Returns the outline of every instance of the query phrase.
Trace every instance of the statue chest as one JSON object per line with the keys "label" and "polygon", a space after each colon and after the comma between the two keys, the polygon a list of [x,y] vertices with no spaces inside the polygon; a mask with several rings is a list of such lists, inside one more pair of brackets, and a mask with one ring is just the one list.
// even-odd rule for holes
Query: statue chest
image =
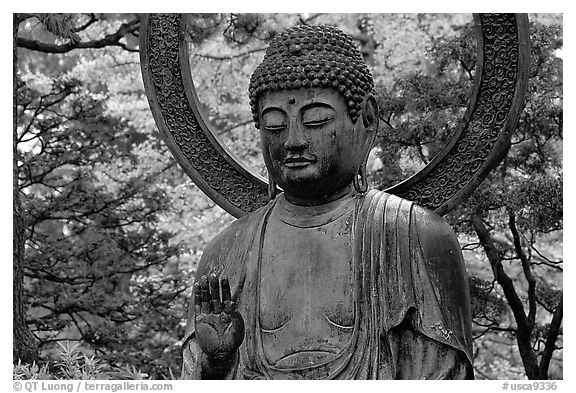
{"label": "statue chest", "polygon": [[312,227],[299,227],[287,224],[272,217],[267,227],[262,255],[259,307],[259,320],[264,349],[270,362],[279,366],[291,367],[304,364],[312,365],[335,356],[348,344],[353,331],[355,318],[354,303],[354,277],[352,259],[352,211],[328,223]]}

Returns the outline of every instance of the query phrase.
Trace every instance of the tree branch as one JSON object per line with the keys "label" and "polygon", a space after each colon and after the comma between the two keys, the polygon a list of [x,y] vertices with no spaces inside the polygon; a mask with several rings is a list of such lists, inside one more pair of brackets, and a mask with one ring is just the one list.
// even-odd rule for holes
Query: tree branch
{"label": "tree branch", "polygon": [[513,238],[514,246],[516,253],[520,259],[525,277],[528,283],[528,289],[527,291],[528,295],[529,311],[527,321],[531,328],[534,326],[536,314],[536,280],[531,270],[530,261],[527,256],[522,247],[520,236],[516,224],[516,218],[513,211],[509,211],[509,225]]}
{"label": "tree branch", "polygon": [[97,21],[98,21],[98,19],[94,13],[90,13],[89,16],[89,20],[84,24],[78,27],[72,29],[72,32],[76,33],[82,31],[86,29],[91,25]]}
{"label": "tree branch", "polygon": [[548,374],[550,361],[553,353],[556,348],[555,344],[560,332],[560,329],[563,317],[563,299],[561,299],[559,304],[554,313],[554,315],[550,324],[548,334],[539,367],[540,375],[540,379],[548,379]]}
{"label": "tree branch", "polygon": [[97,49],[103,48],[109,46],[118,46],[129,51],[137,51],[137,49],[130,48],[125,44],[120,42],[120,40],[129,34],[138,30],[140,25],[140,20],[137,15],[134,20],[122,24],[116,32],[105,36],[104,38],[98,40],[84,41],[70,41],[64,44],[52,44],[29,39],[20,37],[18,37],[17,42],[18,47],[45,53],[66,53],[75,49],[84,49],[88,48]]}
{"label": "tree branch", "polygon": [[249,120],[243,121],[239,123],[225,129],[219,132],[218,131],[218,135],[223,135],[228,133],[235,129],[248,124],[253,123],[253,119],[251,119]]}
{"label": "tree branch", "polygon": [[495,279],[501,286],[507,301],[514,315],[518,329],[516,337],[521,358],[527,375],[529,379],[539,379],[539,369],[536,354],[531,345],[531,336],[533,328],[528,321],[521,301],[515,289],[513,281],[505,272],[501,262],[501,257],[487,228],[482,220],[480,213],[478,212],[472,214],[470,221],[485,251],[491,266]]}
{"label": "tree branch", "polygon": [[479,239],[480,243],[483,247],[490,263],[496,281],[500,284],[504,291],[505,295],[514,314],[516,320],[519,325],[526,325],[526,317],[522,303],[513,285],[513,281],[506,273],[503,268],[501,261],[501,257],[496,247],[493,239],[479,215],[473,215],[471,218],[471,223]]}
{"label": "tree branch", "polygon": [[243,52],[233,55],[219,55],[221,56],[205,54],[198,53],[194,54],[194,56],[207,59],[214,60],[230,60],[236,58],[247,56],[253,53],[261,52],[266,50],[266,47],[260,47],[262,48],[257,48]]}

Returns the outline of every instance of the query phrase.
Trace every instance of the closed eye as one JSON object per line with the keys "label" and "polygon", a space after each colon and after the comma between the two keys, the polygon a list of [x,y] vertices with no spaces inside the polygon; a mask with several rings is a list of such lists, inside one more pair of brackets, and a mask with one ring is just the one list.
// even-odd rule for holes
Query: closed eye
{"label": "closed eye", "polygon": [[336,114],[334,108],[328,105],[321,103],[314,103],[304,108],[302,116],[302,122],[305,126],[312,127],[318,127],[323,125],[329,122],[334,119]]}
{"label": "closed eye", "polygon": [[287,127],[286,126],[285,124],[280,124],[278,125],[268,125],[264,126],[264,129],[267,131],[274,132],[278,132],[283,130]]}
{"label": "closed eye", "polygon": [[331,117],[329,118],[315,120],[311,120],[304,122],[304,125],[310,127],[316,127],[321,126],[327,123],[333,119]]}
{"label": "closed eye", "polygon": [[265,108],[262,114],[262,121],[264,130],[271,132],[278,132],[284,130],[287,126],[286,116],[284,112],[277,108]]}

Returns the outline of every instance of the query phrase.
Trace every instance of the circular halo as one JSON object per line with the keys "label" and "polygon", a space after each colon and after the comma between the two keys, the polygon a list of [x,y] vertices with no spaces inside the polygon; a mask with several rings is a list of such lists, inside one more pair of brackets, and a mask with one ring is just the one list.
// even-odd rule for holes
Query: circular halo
{"label": "circular halo", "polygon": [[[527,14],[474,14],[474,21],[477,33],[477,69],[468,107],[449,143],[420,172],[385,191],[412,201],[443,215],[467,198],[506,154],[509,148],[511,135],[517,123],[522,107],[527,86],[529,65],[529,36]],[[155,121],[171,151],[186,173],[204,193],[230,214],[240,217],[266,204],[268,200],[268,185],[265,179],[253,173],[218,140],[210,123],[201,110],[190,70],[188,45],[184,39],[184,19],[181,14],[152,14],[141,17],[140,59],[145,89]]]}

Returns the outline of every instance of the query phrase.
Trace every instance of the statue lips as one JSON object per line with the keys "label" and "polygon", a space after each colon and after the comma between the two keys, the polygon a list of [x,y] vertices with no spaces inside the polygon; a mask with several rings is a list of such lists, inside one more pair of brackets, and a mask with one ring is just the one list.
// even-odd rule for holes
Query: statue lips
{"label": "statue lips", "polygon": [[310,164],[315,162],[316,160],[313,158],[301,156],[297,156],[299,157],[287,157],[283,162],[284,165],[289,168],[294,169],[298,169],[307,167]]}

